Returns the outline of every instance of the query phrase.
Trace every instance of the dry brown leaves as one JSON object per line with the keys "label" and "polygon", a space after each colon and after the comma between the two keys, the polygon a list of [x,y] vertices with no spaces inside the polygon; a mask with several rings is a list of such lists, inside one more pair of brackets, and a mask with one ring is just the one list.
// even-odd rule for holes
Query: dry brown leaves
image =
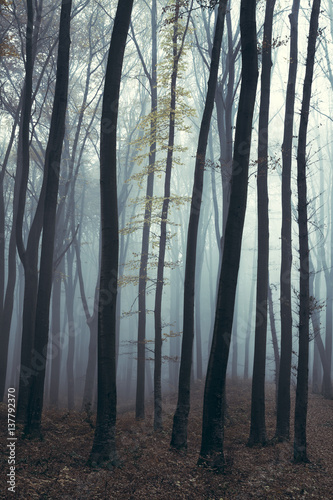
{"label": "dry brown leaves", "polygon": [[[226,468],[225,473],[219,475],[210,470],[197,467],[201,431],[202,385],[196,385],[193,391],[189,430],[189,448],[186,456],[169,450],[170,433],[176,397],[165,398],[164,432],[154,433],[152,429],[152,409],[149,405],[146,422],[136,422],[133,412],[120,413],[118,418],[117,437],[120,466],[112,470],[92,470],[86,465],[93,438],[93,431],[82,412],[45,411],[43,421],[44,441],[17,440],[16,498],[25,499],[141,499],[199,499],[216,500],[257,498],[262,499],[308,498],[325,499],[333,498],[332,480],[333,476],[333,402],[311,394],[309,398],[308,427],[308,452],[310,463],[302,465],[292,464],[292,442],[275,444],[262,448],[246,448],[249,431],[250,401],[250,384],[238,383],[229,383],[228,394],[229,413],[225,433],[225,446]],[[6,405],[0,405],[2,474],[1,498],[10,498],[5,486],[7,470],[6,429]],[[266,408],[268,437],[273,437],[275,428],[274,397],[274,386],[268,386]]]}

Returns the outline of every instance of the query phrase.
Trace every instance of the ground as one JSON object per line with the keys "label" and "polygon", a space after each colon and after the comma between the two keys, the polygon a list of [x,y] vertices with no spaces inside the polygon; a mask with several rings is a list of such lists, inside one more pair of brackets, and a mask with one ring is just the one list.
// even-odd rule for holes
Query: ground
{"label": "ground", "polygon": [[[93,417],[83,413],[50,410],[44,412],[43,421],[44,441],[16,440],[16,494],[8,493],[5,479],[8,471],[7,425],[7,405],[0,405],[1,429],[1,498],[38,499],[110,499],[123,500],[194,499],[217,500],[258,498],[262,499],[311,498],[328,500],[333,497],[333,401],[324,400],[321,396],[309,394],[308,429],[308,464],[293,464],[292,459],[292,442],[276,444],[261,448],[247,448],[246,444],[249,433],[250,403],[250,385],[241,381],[228,384],[228,418],[225,433],[225,447],[226,469],[224,475],[196,466],[200,444],[203,384],[197,384],[193,390],[189,429],[189,443],[187,455],[183,456],[169,449],[170,434],[176,398],[172,396],[166,398],[164,406],[164,431],[156,434],[152,429],[152,406],[148,405],[146,422],[136,422],[133,411],[119,409],[117,430],[117,444],[119,452],[120,466],[112,470],[90,469],[86,465],[93,438]],[[273,437],[275,425],[275,395],[273,386],[267,386],[267,398],[266,409],[268,437]]]}

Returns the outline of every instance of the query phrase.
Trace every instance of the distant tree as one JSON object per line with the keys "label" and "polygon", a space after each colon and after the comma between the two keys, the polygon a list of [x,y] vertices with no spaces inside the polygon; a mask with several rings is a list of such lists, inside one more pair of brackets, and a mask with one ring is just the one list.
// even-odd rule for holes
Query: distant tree
{"label": "distant tree", "polygon": [[225,385],[233,319],[235,298],[240,258],[241,246],[247,199],[249,157],[250,153],[252,129],[252,121],[256,94],[258,75],[257,47],[256,12],[256,0],[242,0],[240,18],[242,54],[242,80],[236,125],[233,162],[233,172],[230,199],[230,204],[225,233],[223,255],[212,344],[207,372],[204,397],[202,436],[199,464],[211,466],[219,470],[223,469],[224,465],[223,445],[224,439],[224,413]]}
{"label": "distant tree", "polygon": [[149,83],[151,100],[151,107],[149,160],[146,190],[145,208],[141,252],[139,276],[139,292],[138,303],[139,307],[138,320],[137,372],[136,414],[137,419],[144,419],[145,389],[145,349],[146,327],[146,298],[147,276],[150,231],[154,185],[155,164],[156,154],[156,123],[157,99],[157,13],[156,0],[153,0],[151,8],[151,35],[152,39],[151,58],[151,68],[149,72],[136,39],[132,27],[132,34],[144,71]]}
{"label": "distant tree", "polygon": [[98,363],[97,418],[93,444],[89,459],[91,465],[115,464],[116,458],[116,451],[115,434],[117,397],[116,386],[116,310],[119,238],[118,233],[117,178],[117,126],[120,86],[125,48],[134,0],[119,0],[116,13],[108,57],[105,79],[101,124],[100,161],[101,211],[101,230],[102,234],[101,249],[101,263],[98,320]]}
{"label": "distant tree", "polygon": [[268,288],[268,304],[270,324],[272,338],[272,342],[274,355],[275,370],[275,374],[274,379],[275,379],[276,399],[276,403],[277,405],[278,382],[279,376],[280,360],[280,356],[276,328],[274,312],[273,304],[272,289],[271,285],[269,283]]}
{"label": "distant tree", "polygon": [[300,274],[299,280],[300,286],[299,313],[299,344],[295,409],[294,432],[294,461],[299,462],[308,462],[307,453],[306,428],[308,396],[308,374],[309,352],[309,323],[310,311],[309,288],[309,247],[308,236],[307,191],[306,168],[307,164],[306,153],[307,134],[315,57],[319,15],[321,0],[313,0],[308,41],[306,72],[304,81],[300,123],[298,139],[297,160],[298,211],[299,240]]}
{"label": "distant tree", "polygon": [[177,99],[179,92],[177,85],[180,71],[180,60],[184,51],[185,40],[188,30],[190,15],[192,9],[193,1],[191,1],[187,21],[183,27],[181,24],[181,8],[185,6],[183,0],[176,0],[176,2],[171,4],[166,7],[171,13],[171,17],[169,21],[172,28],[172,48],[170,93],[167,106],[168,111],[168,126],[167,151],[165,170],[165,175],[164,190],[160,228],[159,249],[157,267],[157,278],[154,309],[154,326],[155,336],[154,359],[154,428],[159,431],[162,427],[162,394],[161,379],[162,357],[162,298],[164,279],[165,258],[167,238],[167,225],[171,191],[171,177],[174,158],[175,147],[176,117],[176,106],[179,105],[179,98]]}

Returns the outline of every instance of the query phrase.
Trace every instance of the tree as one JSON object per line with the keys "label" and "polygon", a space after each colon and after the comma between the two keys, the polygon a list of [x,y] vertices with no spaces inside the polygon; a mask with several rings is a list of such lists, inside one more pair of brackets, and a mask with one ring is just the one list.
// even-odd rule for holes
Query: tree
{"label": "tree", "polygon": [[18,159],[22,163],[18,163],[17,174],[19,185],[19,194],[16,223],[16,244],[19,255],[24,268],[25,280],[21,353],[21,360],[19,394],[17,412],[18,422],[26,422],[31,378],[31,360],[33,344],[38,283],[38,272],[37,268],[38,258],[38,249],[43,220],[43,205],[45,192],[46,176],[43,177],[43,183],[38,203],[26,246],[24,247],[22,231],[30,162],[29,127],[32,103],[32,89],[33,55],[32,40],[34,20],[33,6],[31,0],[27,0],[27,8],[26,61],[25,65],[26,71],[24,89],[24,96],[22,113],[21,136],[21,144],[18,148]]}
{"label": "tree", "polygon": [[[36,307],[34,339],[34,351],[42,360],[48,343],[50,299],[51,295],[53,272],[53,262],[57,205],[61,157],[65,128],[65,121],[67,106],[69,70],[70,34],[71,8],[72,4],[71,0],[62,0],[60,19],[56,83],[51,121],[49,138],[46,150],[44,171],[46,178],[43,217],[43,232],[41,249],[40,266]],[[35,372],[32,377],[25,423],[25,434],[33,434],[40,435],[41,417],[43,406],[45,371],[46,363],[44,362]]]}
{"label": "tree", "polygon": [[115,435],[117,395],[116,388],[116,308],[119,240],[118,231],[117,182],[117,126],[120,86],[124,54],[133,5],[133,0],[119,0],[117,8],[111,40],[106,71],[102,110],[100,146],[100,177],[101,199],[101,230],[102,234],[101,249],[101,261],[98,324],[98,373],[97,418],[93,444],[89,459],[90,465],[113,465],[116,461],[116,452]]}
{"label": "tree", "polygon": [[290,385],[292,350],[292,331],[291,286],[292,247],[291,234],[291,177],[293,133],[296,79],[298,59],[298,19],[300,0],[294,0],[291,14],[289,15],[290,27],[290,57],[286,99],[284,126],[284,135],[282,147],[282,215],[281,242],[280,298],[281,336],[281,351],[278,387],[276,424],[275,434],[278,440],[289,440],[290,434]]}
{"label": "tree", "polygon": [[156,123],[157,101],[157,39],[156,0],[153,0],[151,8],[152,57],[151,64],[151,72],[148,71],[139,47],[137,43],[132,29],[133,38],[145,73],[148,79],[150,88],[151,102],[150,139],[149,158],[144,219],[139,276],[139,296],[138,303],[139,307],[138,320],[137,372],[136,419],[144,419],[145,379],[145,349],[146,327],[146,295],[149,243],[154,183],[154,172],[156,153]]}
{"label": "tree", "polygon": [[204,396],[202,435],[199,463],[212,466],[218,470],[223,469],[224,463],[223,447],[224,435],[224,407],[226,374],[231,335],[242,238],[247,198],[249,157],[251,144],[252,123],[258,76],[256,21],[256,0],[242,0],[240,18],[242,53],[242,80],[236,126],[233,161],[232,180],[229,211],[225,231],[224,246],[212,343],[207,372]]}
{"label": "tree", "polygon": [[214,37],[206,101],[201,123],[196,158],[190,215],[187,238],[184,293],[183,331],[177,407],[174,417],[171,442],[171,446],[177,449],[187,448],[187,436],[188,416],[190,408],[190,391],[194,327],[195,270],[196,266],[197,237],[202,197],[206,152],[211,119],[214,106],[214,102],[217,80],[227,0],[220,0],[219,5]]}
{"label": "tree", "polygon": [[309,288],[309,251],[308,234],[307,195],[306,168],[307,164],[306,153],[307,131],[308,125],[311,94],[318,29],[318,24],[321,0],[314,0],[312,7],[308,43],[306,66],[306,72],[304,80],[302,106],[298,140],[297,159],[298,214],[300,271],[299,284],[300,288],[299,311],[299,344],[295,409],[294,432],[294,461],[299,462],[308,462],[307,455],[306,428],[308,393],[308,369],[309,347],[309,323],[310,311]]}
{"label": "tree", "polygon": [[258,213],[258,250],[257,273],[256,316],[254,361],[253,366],[251,412],[251,425],[248,445],[265,444],[266,440],[265,409],[265,377],[266,355],[267,320],[268,286],[269,252],[269,229],[267,176],[268,170],[268,133],[271,73],[272,29],[275,0],[267,0],[266,5],[262,51],[261,95],[259,117],[258,161],[257,176],[257,189],[258,195],[257,199]]}
{"label": "tree", "polygon": [[162,299],[164,276],[165,257],[167,237],[167,224],[171,190],[171,177],[175,144],[176,119],[177,89],[177,82],[179,71],[180,59],[183,53],[185,39],[188,29],[190,14],[193,4],[193,0],[190,7],[187,22],[183,29],[180,25],[182,0],[176,0],[174,5],[169,6],[174,16],[172,20],[173,25],[172,42],[172,66],[169,107],[168,141],[165,174],[164,192],[160,228],[160,233],[159,248],[157,270],[157,279],[154,310],[155,344],[154,353],[154,429],[159,431],[162,427],[162,397],[161,378],[162,356]]}

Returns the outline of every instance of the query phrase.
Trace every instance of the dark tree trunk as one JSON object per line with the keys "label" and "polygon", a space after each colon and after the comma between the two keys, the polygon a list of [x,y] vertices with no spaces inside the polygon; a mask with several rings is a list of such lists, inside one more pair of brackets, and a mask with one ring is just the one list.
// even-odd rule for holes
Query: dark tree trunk
{"label": "dark tree trunk", "polygon": [[144,419],[145,413],[145,348],[146,326],[146,297],[147,275],[150,230],[154,182],[154,175],[156,152],[156,123],[157,101],[157,41],[156,0],[152,0],[151,17],[152,49],[151,73],[146,72],[150,85],[151,99],[150,149],[146,193],[144,221],[139,277],[139,294],[138,303],[139,307],[138,320],[137,371],[136,413],[136,419]]}
{"label": "dark tree trunk", "polygon": [[299,344],[297,378],[294,430],[294,461],[299,462],[307,462],[307,455],[306,428],[308,393],[308,367],[309,345],[309,318],[310,314],[309,295],[309,256],[307,202],[306,163],[306,149],[307,133],[314,66],[320,7],[321,0],[314,0],[311,15],[306,66],[306,72],[304,82],[298,145],[297,158],[298,213],[300,268],[300,293],[299,316]]}
{"label": "dark tree trunk", "polygon": [[230,200],[230,204],[225,233],[223,255],[212,344],[206,379],[203,414],[202,437],[199,464],[206,464],[218,469],[223,469],[224,463],[223,449],[224,433],[224,406],[226,373],[231,337],[235,299],[247,198],[249,158],[251,142],[252,123],[258,75],[256,24],[256,0],[242,0],[240,17],[242,52],[242,80],[235,135],[232,182]]}
{"label": "dark tree trunk", "polygon": [[224,24],[227,0],[220,0],[218,14],[215,29],[211,60],[210,70],[206,100],[200,128],[196,158],[194,178],[187,238],[184,291],[183,333],[179,379],[177,408],[174,417],[171,442],[171,446],[178,449],[187,449],[187,436],[188,418],[190,407],[190,395],[191,375],[194,329],[194,306],[195,284],[195,275],[197,240],[203,185],[205,162],[208,138],[217,82],[218,71]]}
{"label": "dark tree trunk", "polygon": [[[162,430],[162,401],[161,378],[162,352],[162,298],[164,279],[164,269],[167,235],[167,222],[170,199],[171,185],[171,178],[175,136],[175,114],[177,97],[176,92],[179,62],[182,53],[183,43],[179,46],[179,31],[178,27],[180,6],[180,0],[176,0],[175,7],[173,35],[172,43],[173,57],[173,62],[171,78],[170,99],[169,129],[168,134],[168,142],[163,200],[160,229],[159,249],[157,271],[157,279],[154,309],[154,325],[155,337],[154,360],[154,430]],[[186,30],[183,35],[183,41],[186,34]]]}
{"label": "dark tree trunk", "polygon": [[50,300],[52,285],[54,248],[57,204],[61,156],[65,129],[65,120],[67,105],[69,70],[70,29],[71,11],[72,0],[63,0],[60,15],[59,39],[57,67],[55,93],[51,121],[49,138],[46,150],[44,171],[46,178],[45,198],[43,216],[43,232],[41,249],[40,268],[36,309],[34,343],[34,349],[41,362],[39,368],[32,377],[29,399],[25,433],[40,435],[41,418],[43,403],[46,357],[49,329],[49,318]]}
{"label": "dark tree trunk", "polygon": [[248,445],[261,444],[266,444],[265,403],[265,377],[266,355],[267,321],[268,268],[269,264],[269,229],[267,176],[268,170],[268,131],[270,96],[271,70],[272,63],[271,58],[273,16],[275,4],[275,0],[267,0],[266,5],[262,51],[261,96],[259,118],[258,159],[257,180],[258,233],[258,254],[257,277],[256,312],[255,343],[252,385],[251,416],[251,424]]}
{"label": "dark tree trunk", "polygon": [[98,361],[97,416],[96,426],[93,445],[88,462],[93,465],[114,464],[116,460],[116,450],[115,435],[117,395],[116,390],[116,309],[119,241],[118,232],[117,181],[117,125],[120,85],[124,55],[133,4],[133,0],[119,0],[111,40],[106,71],[101,122],[100,167],[101,203],[101,231],[102,235],[101,254],[101,267],[98,316]]}
{"label": "dark tree trunk", "polygon": [[293,0],[292,12],[289,17],[290,23],[290,58],[285,110],[284,133],[282,148],[282,217],[281,242],[280,299],[281,335],[281,355],[278,385],[276,436],[277,440],[289,440],[290,436],[290,386],[292,351],[292,324],[291,283],[290,279],[292,262],[292,251],[291,228],[292,223],[291,210],[291,176],[293,132],[295,97],[295,92],[298,58],[298,17],[300,0]]}
{"label": "dark tree trunk", "polygon": [[30,146],[29,127],[32,103],[32,93],[33,49],[32,45],[33,31],[33,8],[31,0],[27,0],[27,11],[28,15],[27,22],[26,49],[26,72],[20,134],[19,138],[17,176],[19,185],[19,190],[15,238],[19,255],[24,268],[25,282],[24,291],[21,349],[19,392],[16,418],[18,423],[24,423],[27,418],[28,405],[32,376],[36,375],[41,365],[45,364],[45,359],[40,362],[33,350],[38,283],[38,250],[43,221],[43,211],[46,181],[46,174],[43,178],[43,182],[36,211],[30,230],[26,248],[24,248],[23,237],[23,223],[29,172],[29,150]]}
{"label": "dark tree trunk", "polygon": [[222,214],[222,232],[221,241],[219,241],[220,257],[220,265],[222,259],[223,241],[227,217],[229,208],[232,176],[232,155],[233,135],[232,131],[233,119],[234,88],[235,78],[235,60],[236,50],[234,53],[230,8],[226,13],[226,22],[228,38],[227,68],[228,78],[225,100],[223,99],[224,87],[223,82],[218,84],[215,99],[216,103],[217,117],[220,145],[220,153],[222,188],[223,193],[222,200],[223,205]]}

